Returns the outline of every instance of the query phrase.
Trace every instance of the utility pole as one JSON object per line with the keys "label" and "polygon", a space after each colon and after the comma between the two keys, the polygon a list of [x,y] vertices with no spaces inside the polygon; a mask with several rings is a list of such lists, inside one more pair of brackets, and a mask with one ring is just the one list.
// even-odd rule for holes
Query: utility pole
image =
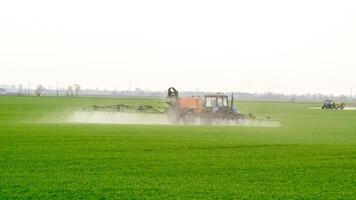
{"label": "utility pole", "polygon": [[50,97],[51,95],[51,85],[49,85],[48,94]]}

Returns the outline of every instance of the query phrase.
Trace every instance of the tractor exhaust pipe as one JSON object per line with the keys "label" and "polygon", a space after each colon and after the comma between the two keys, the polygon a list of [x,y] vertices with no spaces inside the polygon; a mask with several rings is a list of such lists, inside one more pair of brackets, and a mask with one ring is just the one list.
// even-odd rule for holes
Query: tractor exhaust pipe
{"label": "tractor exhaust pipe", "polygon": [[234,94],[232,92],[231,97],[231,110],[233,110],[234,104]]}

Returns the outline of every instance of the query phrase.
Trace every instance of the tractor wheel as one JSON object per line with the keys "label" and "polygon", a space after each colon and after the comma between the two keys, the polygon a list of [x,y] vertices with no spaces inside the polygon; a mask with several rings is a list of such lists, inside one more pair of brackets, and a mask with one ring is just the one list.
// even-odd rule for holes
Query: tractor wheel
{"label": "tractor wheel", "polygon": [[180,111],[178,107],[169,107],[167,111],[167,121],[172,124],[176,124],[180,122],[181,118],[180,120]]}
{"label": "tractor wheel", "polygon": [[190,125],[195,123],[195,117],[193,113],[194,112],[186,112],[185,114],[184,112],[182,119],[183,119],[183,123],[185,124],[189,124]]}

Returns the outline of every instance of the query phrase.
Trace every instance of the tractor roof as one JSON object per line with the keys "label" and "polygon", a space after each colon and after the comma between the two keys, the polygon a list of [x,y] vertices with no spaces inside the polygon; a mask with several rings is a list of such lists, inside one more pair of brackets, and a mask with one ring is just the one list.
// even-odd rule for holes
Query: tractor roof
{"label": "tractor roof", "polygon": [[205,97],[226,97],[228,96],[222,93],[215,93],[217,94],[213,94],[205,95]]}

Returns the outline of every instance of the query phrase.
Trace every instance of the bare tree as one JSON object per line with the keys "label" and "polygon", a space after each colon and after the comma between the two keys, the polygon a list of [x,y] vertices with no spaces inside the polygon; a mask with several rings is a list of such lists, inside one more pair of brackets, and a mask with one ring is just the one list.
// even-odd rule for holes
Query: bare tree
{"label": "bare tree", "polygon": [[79,84],[74,84],[75,96],[78,97],[79,92],[81,88]]}
{"label": "bare tree", "polygon": [[67,97],[73,97],[73,87],[71,86],[69,86],[67,90]]}
{"label": "bare tree", "polygon": [[37,86],[35,92],[36,96],[41,96],[43,92],[45,89],[45,87],[40,84],[40,85]]}

